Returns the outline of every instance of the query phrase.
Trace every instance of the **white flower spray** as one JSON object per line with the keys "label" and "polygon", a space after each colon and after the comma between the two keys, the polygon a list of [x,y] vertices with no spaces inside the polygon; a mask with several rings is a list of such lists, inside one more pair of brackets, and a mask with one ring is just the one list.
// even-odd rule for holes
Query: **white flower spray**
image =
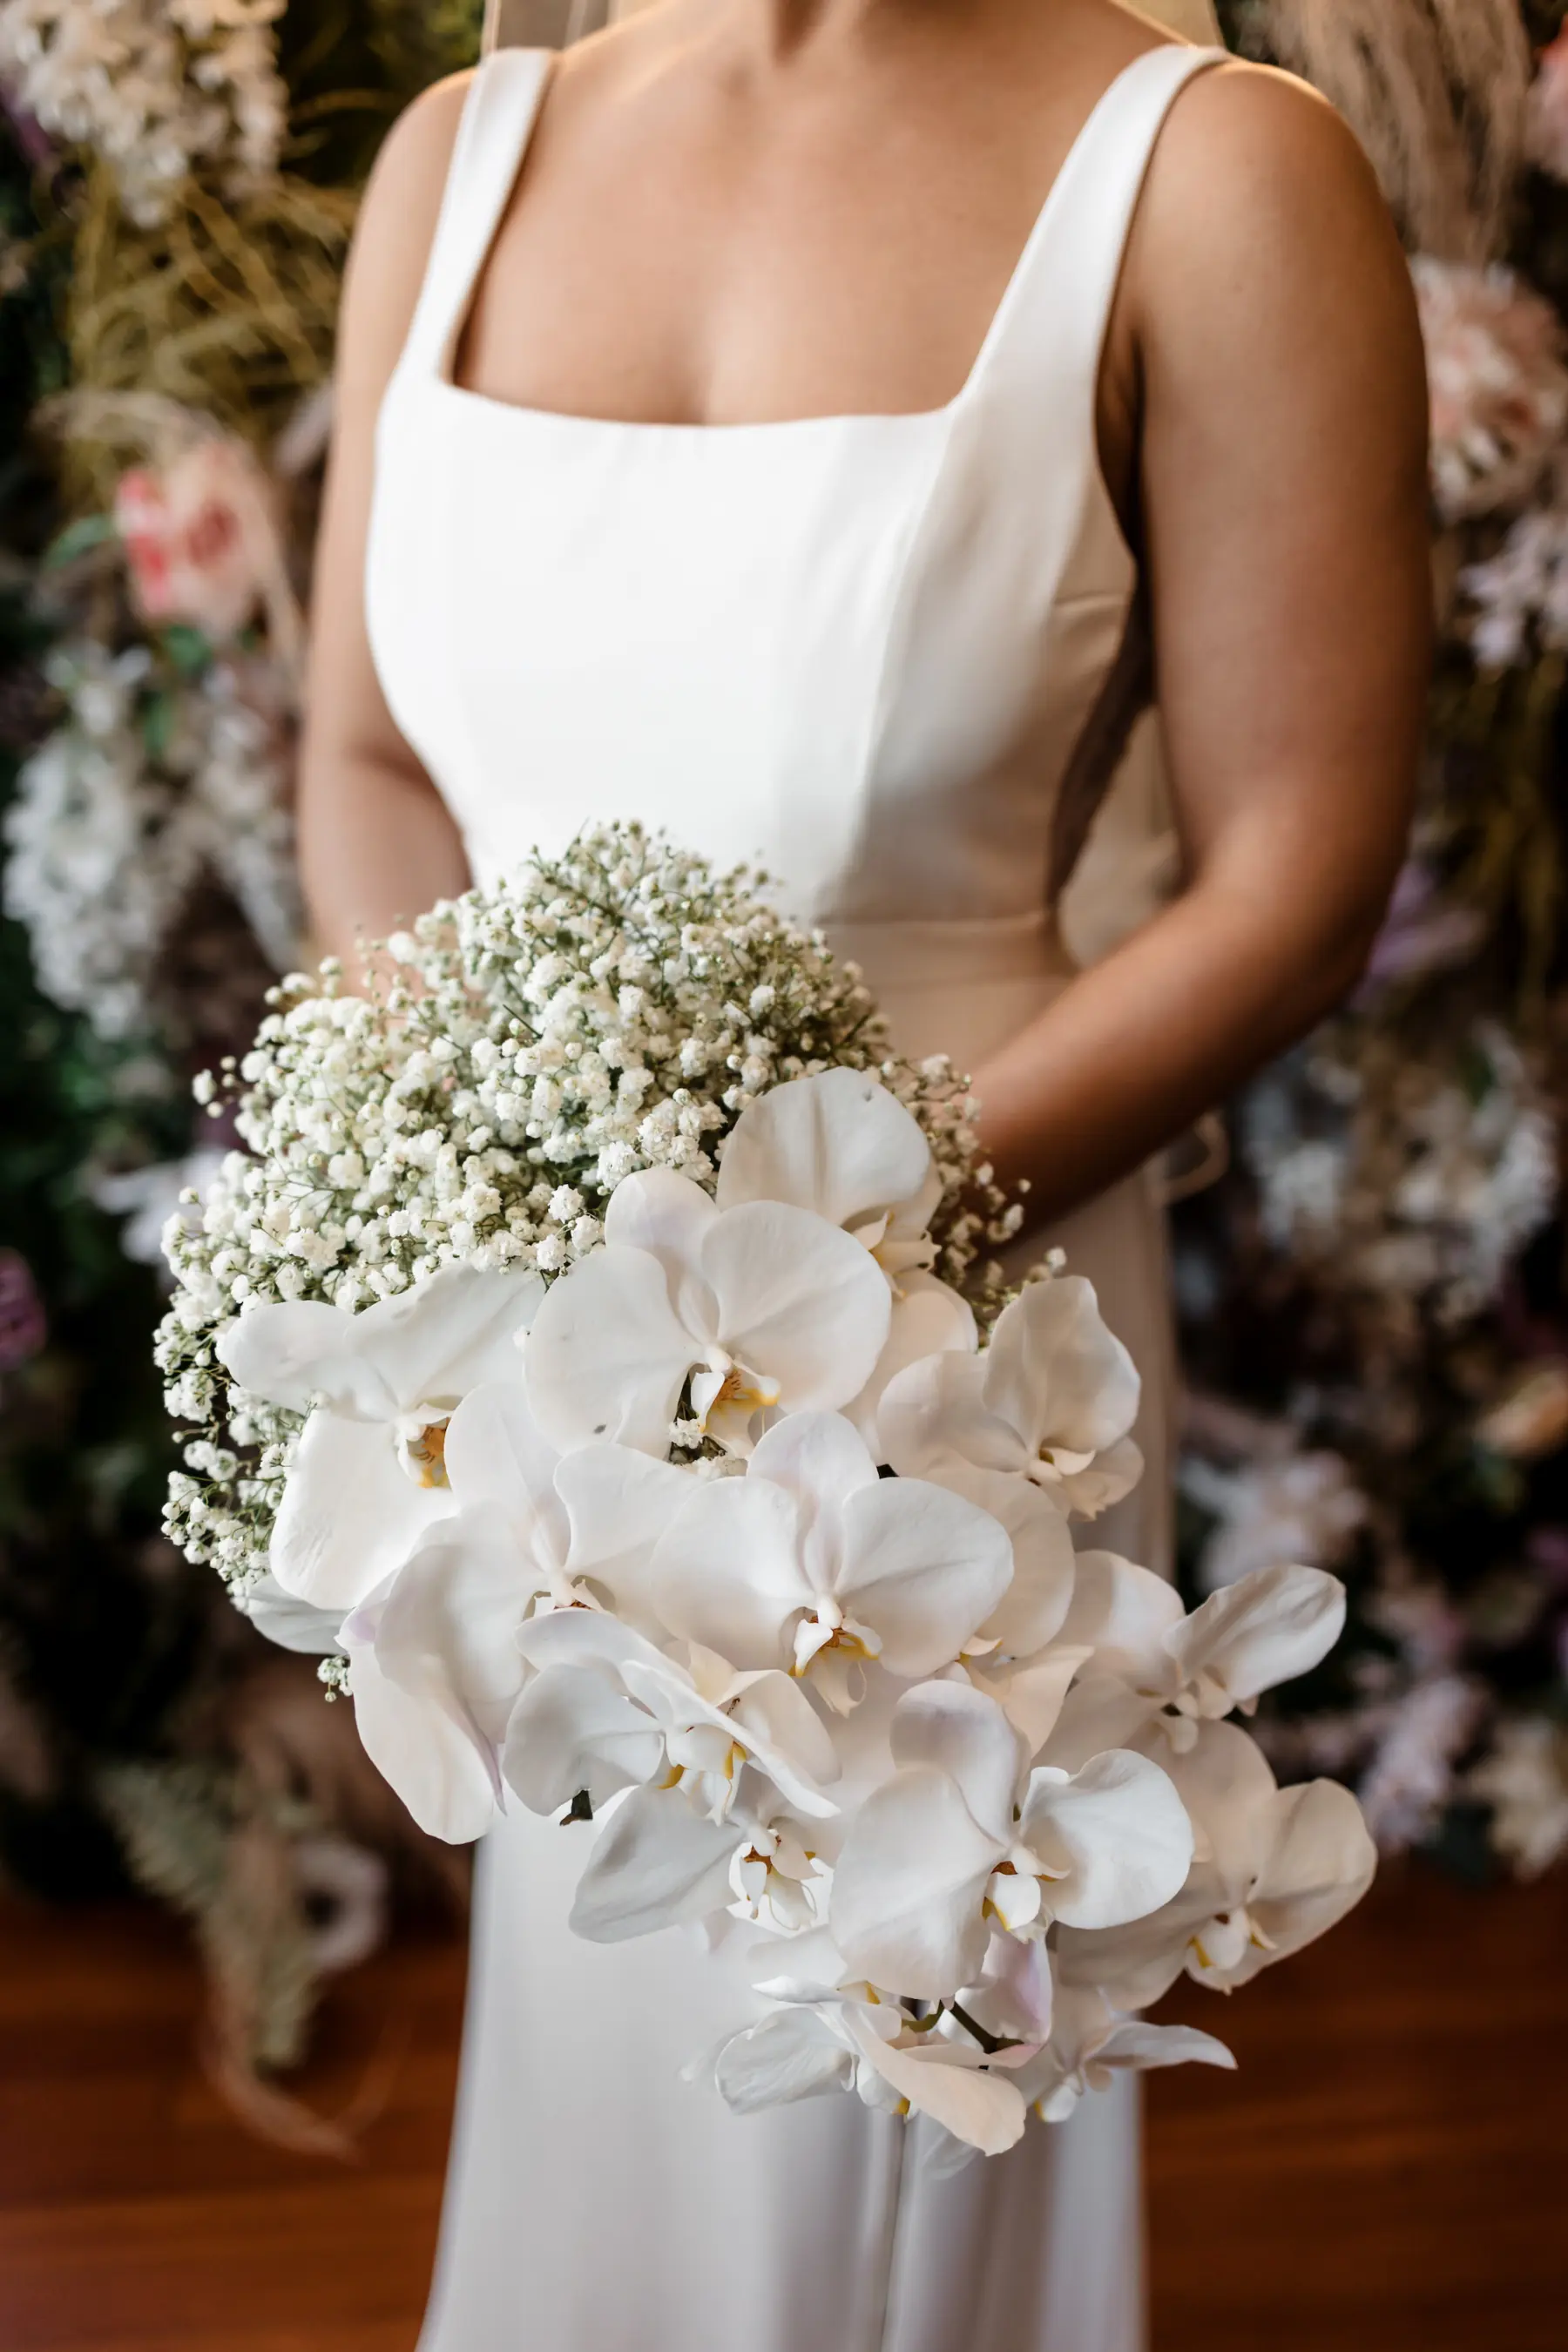
{"label": "white flower spray", "polygon": [[197,1090],[216,1116],[235,1097],[245,1150],[230,1154],[197,1220],[174,1221],[165,1240],[177,1287],[158,1342],[171,1413],[185,1428],[184,1470],[173,1478],[166,1523],[172,1538],[241,1590],[260,1573],[300,1417],[236,1391],[214,1350],[217,1332],[247,1302],[319,1298],[353,1310],[397,1295],[447,1264],[557,1276],[599,1244],[606,1200],[625,1178],[645,1168],[671,1168],[712,1192],[722,1140],[748,1105],[778,1085],[836,1066],[874,1071],[921,1123],[942,1185],[931,1224],[942,1278],[999,1299],[999,1276],[984,1254],[1009,1240],[1021,1222],[982,1162],[968,1086],[942,1059],[913,1066],[898,1059],[859,975],[756,895],[765,878],[742,869],[725,877],[637,825],[585,830],[559,861],[537,857],[503,884],[437,907],[373,961],[382,976],[363,997],[347,992],[338,965],[283,983],[250,1054]]}

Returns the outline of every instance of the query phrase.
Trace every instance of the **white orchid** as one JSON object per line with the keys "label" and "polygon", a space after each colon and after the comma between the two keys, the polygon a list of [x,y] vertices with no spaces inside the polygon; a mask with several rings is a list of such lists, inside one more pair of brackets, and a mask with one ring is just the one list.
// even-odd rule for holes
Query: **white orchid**
{"label": "white orchid", "polygon": [[876,1444],[879,1403],[889,1382],[908,1365],[947,1350],[973,1353],[978,1339],[973,1312],[959,1294],[931,1273],[936,1252],[929,1227],[944,1189],[926,1138],[911,1114],[871,1075],[839,1066],[779,1086],[745,1108],[723,1150],[716,1196],[721,1210],[763,1200],[788,1203],[841,1227],[869,1252],[887,1277],[893,1305],[887,1340],[871,1380],[847,1409],[868,1441]]}
{"label": "white orchid", "polygon": [[1184,2025],[1157,2025],[1117,2013],[1095,1988],[1064,1988],[1058,1997],[1049,2042],[1020,2070],[1017,2079],[1021,2095],[1047,2124],[1066,2121],[1086,2094],[1109,2088],[1117,2072],[1140,2072],[1194,2062],[1234,2071],[1237,2062],[1228,2048],[1213,2037]]}
{"label": "white orchid", "polygon": [[1253,1709],[1263,1692],[1310,1671],[1326,1656],[1342,1632],[1346,1604],[1343,1585],[1321,1569],[1288,1564],[1255,1571],[1213,1595],[1189,1616],[1171,1584],[1112,1553],[1088,1552],[1079,1555],[1072,1602],[1060,1630],[1060,1641],[1091,1649],[1095,1677],[1119,1683],[1153,1707],[1171,1710],[1166,1726],[1174,1745],[1190,1746],[1196,1723]]}
{"label": "white orchid", "polygon": [[515,1343],[544,1294],[538,1276],[443,1267],[406,1292],[355,1314],[321,1302],[277,1302],[256,1307],[225,1329],[216,1350],[241,1390],[307,1416],[272,1533],[269,1565],[279,1588],[321,1608],[350,1609],[369,1597],[402,1562],[418,1536],[452,1510],[444,1459],[447,1424],[464,1394],[487,1381],[516,1374]]}
{"label": "white orchid", "polygon": [[596,1607],[617,1592],[687,1490],[685,1474],[625,1449],[596,1444],[562,1460],[547,1446],[533,1423],[520,1381],[476,1388],[458,1404],[444,1434],[451,1513],[428,1530],[399,1570],[344,1622],[342,1633],[361,1738],[372,1759],[426,1832],[458,1843],[483,1834],[502,1795],[498,1752],[528,1671],[514,1636],[534,1609]]}
{"label": "white orchid", "polygon": [[782,1668],[811,1681],[837,1713],[847,1713],[864,1695],[866,1664],[876,1661],[898,1678],[920,1680],[957,1657],[1001,1602],[1013,1579],[1012,1554],[1006,1533],[993,1517],[941,1487],[914,1480],[881,1480],[869,1450],[847,1419],[831,1413],[802,1413],[781,1423],[760,1440],[744,1475],[700,1483],[659,1543],[649,1570],[650,1605],[669,1632],[750,1669]]}
{"label": "white orchid", "polygon": [[941,1354],[913,1365],[891,1381],[880,1403],[879,1430],[889,1461],[899,1474],[938,1479],[995,1508],[1018,1500],[1016,1488],[1025,1482],[1068,1512],[1091,1518],[1129,1492],[1142,1473],[1142,1457],[1129,1434],[1136,1415],[1141,1382],[1127,1349],[1104,1326],[1092,1286],[1081,1277],[1059,1276],[1032,1285],[1003,1312],[983,1355]]}
{"label": "white orchid", "polygon": [[943,2019],[916,2020],[899,2003],[883,2000],[869,1985],[859,1984],[780,2005],[723,2045],[716,2063],[717,2087],[733,2110],[745,2115],[830,2091],[855,2090],[867,2105],[899,2115],[924,2114],[962,2141],[987,2154],[1002,2154],[1023,2136],[1027,2105],[1008,2073],[1033,2054],[1027,2048],[989,2055],[969,2038],[942,2031]]}
{"label": "white orchid", "polygon": [[837,1809],[821,1785],[838,1777],[839,1764],[827,1732],[797,1685],[781,1672],[737,1673],[723,1660],[697,1649],[682,1665],[607,1614],[572,1609],[532,1619],[517,1635],[518,1646],[533,1673],[510,1718],[502,1761],[506,1780],[531,1811],[556,1812],[583,1793],[595,1813],[624,1790],[584,1873],[572,1918],[576,1931],[595,1940],[616,1940],[723,1906],[731,1899],[731,1864],[755,1843],[751,1832],[780,1819],[775,1797],[804,1821],[829,1820]]}
{"label": "white orchid", "polygon": [[825,1925],[831,1874],[807,1839],[810,1833],[790,1817],[787,1808],[769,1791],[748,1822],[746,1838],[731,1857],[730,1882],[734,1898],[728,1907],[732,1915],[779,1934],[793,1937]]}
{"label": "white orchid", "polygon": [[1362,1898],[1375,1874],[1376,1853],[1353,1795],[1337,1783],[1321,1780],[1280,1790],[1258,1745],[1237,1725],[1206,1721],[1189,1752],[1171,1758],[1170,1771],[1200,1835],[1201,1855],[1181,1892],[1162,1910],[1109,1934],[1063,1937],[1058,1945],[1058,1974],[1063,1982],[1100,1987],[1118,2008],[1141,2011],[1161,1997],[1184,1969],[1198,1981],[1228,1991],[1328,1930]]}
{"label": "white orchid", "polygon": [[850,1967],[904,1996],[941,2000],[980,1975],[993,1918],[1007,1932],[1042,1935],[1052,1921],[1100,1929],[1142,1916],[1167,1903],[1184,1881],[1194,1851],[1190,1822],[1170,1781],[1148,1759],[1122,1750],[1096,1757],[1072,1777],[1054,1765],[1029,1769],[1018,1735],[996,1701],[965,1683],[932,1681],[906,1694],[894,1711],[891,1738],[894,1775],[875,1790],[848,1823],[836,1869],[830,1919],[835,1938]]}
{"label": "white orchid", "polygon": [[774,1415],[849,1403],[871,1376],[888,1338],[891,1302],[886,1280],[866,1250],[836,1225],[790,1204],[759,1200],[721,1211],[696,1183],[668,1170],[647,1170],[626,1179],[613,1194],[605,1218],[605,1243],[555,1283],[534,1321],[524,1357],[531,1398],[541,1426],[563,1453],[599,1435],[663,1458],[669,1450],[672,1423],[689,1378],[691,1409],[703,1431],[731,1451],[744,1454]]}

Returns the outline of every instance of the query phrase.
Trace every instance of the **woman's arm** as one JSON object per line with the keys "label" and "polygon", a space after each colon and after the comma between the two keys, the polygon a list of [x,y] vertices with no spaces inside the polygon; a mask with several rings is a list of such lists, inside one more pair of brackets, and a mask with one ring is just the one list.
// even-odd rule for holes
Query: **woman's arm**
{"label": "woman's arm", "polygon": [[1197,83],[1177,108],[1160,149],[1131,250],[1111,351],[1110,383],[1129,386],[1142,423],[1138,498],[1152,603],[1163,719],[1188,881],[1183,895],[976,1075],[986,1137],[1002,1176],[1032,1180],[1034,1213],[1048,1220],[1129,1171],[1323,1016],[1359,978],[1404,851],[1422,740],[1432,631],[1424,362],[1409,274],[1363,152],[1334,113],[1297,84],[1258,69],[1229,68]]}
{"label": "woman's arm", "polygon": [[390,717],[372,660],[365,629],[363,576],[373,478],[374,432],[383,391],[402,351],[420,288],[467,83],[461,78],[436,86],[402,116],[388,138],[364,197],[344,289],[335,381],[334,425],[312,593],[311,646],[299,787],[300,854],[308,908],[320,945],[353,962],[357,935],[377,938],[468,883],[461,845],[447,809]]}

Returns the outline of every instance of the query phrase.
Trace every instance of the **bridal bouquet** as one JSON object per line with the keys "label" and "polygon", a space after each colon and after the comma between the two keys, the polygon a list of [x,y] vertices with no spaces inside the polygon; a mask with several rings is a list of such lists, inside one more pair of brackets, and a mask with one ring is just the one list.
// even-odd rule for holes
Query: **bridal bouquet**
{"label": "bridal bouquet", "polygon": [[614,1942],[688,1922],[732,1951],[753,1988],[752,2020],[712,2061],[721,2094],[742,2112],[839,2087],[997,2153],[1124,2067],[1230,2059],[1209,2036],[1140,2018],[1182,1971],[1227,1990],[1324,1930],[1365,1891],[1373,1857],[1353,1799],[1329,1782],[1281,1790],[1235,1714],[1325,1655],[1343,1619],[1341,1587],[1320,1570],[1287,1566],[1254,1573],[1189,1615],[1160,1578],[1072,1536],[1135,1483],[1137,1376],[1086,1284],[1055,1265],[1008,1297],[983,1261],[1016,1226],[977,1157],[968,1097],[946,1066],[897,1061],[859,980],[749,892],[634,828],[609,828],[434,915],[388,951],[394,979],[368,1000],[288,989],[239,1072],[241,1152],[170,1247],[179,1286],[161,1342],[173,1408],[191,1430],[169,1524],[277,1639],[322,1652],[324,1678],[351,1695],[365,1748],[424,1827],[454,1841],[480,1836],[504,1804],[595,1824],[570,1922],[582,1937]]}

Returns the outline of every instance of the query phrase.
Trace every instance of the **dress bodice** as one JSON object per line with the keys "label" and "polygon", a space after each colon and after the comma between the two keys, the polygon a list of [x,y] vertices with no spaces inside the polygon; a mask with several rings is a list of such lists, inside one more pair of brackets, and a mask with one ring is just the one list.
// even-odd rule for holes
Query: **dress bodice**
{"label": "dress bodice", "polygon": [[1082,132],[1043,207],[964,388],[941,410],[707,427],[607,421],[510,405],[455,385],[453,347],[521,166],[549,74],[547,52],[500,51],[479,69],[467,101],[420,301],[379,418],[366,593],[370,641],[392,715],[454,812],[477,879],[491,879],[534,847],[559,848],[586,821],[637,816],[724,864],[760,860],[791,911],[858,956],[910,1049],[976,1056],[998,1044],[1067,968],[1051,912],[1064,781],[1124,664],[1138,576],[1100,469],[1096,424],[1100,362],[1131,224],[1154,142],[1175,94],[1217,53],[1167,46],[1144,54],[1112,85]]}

